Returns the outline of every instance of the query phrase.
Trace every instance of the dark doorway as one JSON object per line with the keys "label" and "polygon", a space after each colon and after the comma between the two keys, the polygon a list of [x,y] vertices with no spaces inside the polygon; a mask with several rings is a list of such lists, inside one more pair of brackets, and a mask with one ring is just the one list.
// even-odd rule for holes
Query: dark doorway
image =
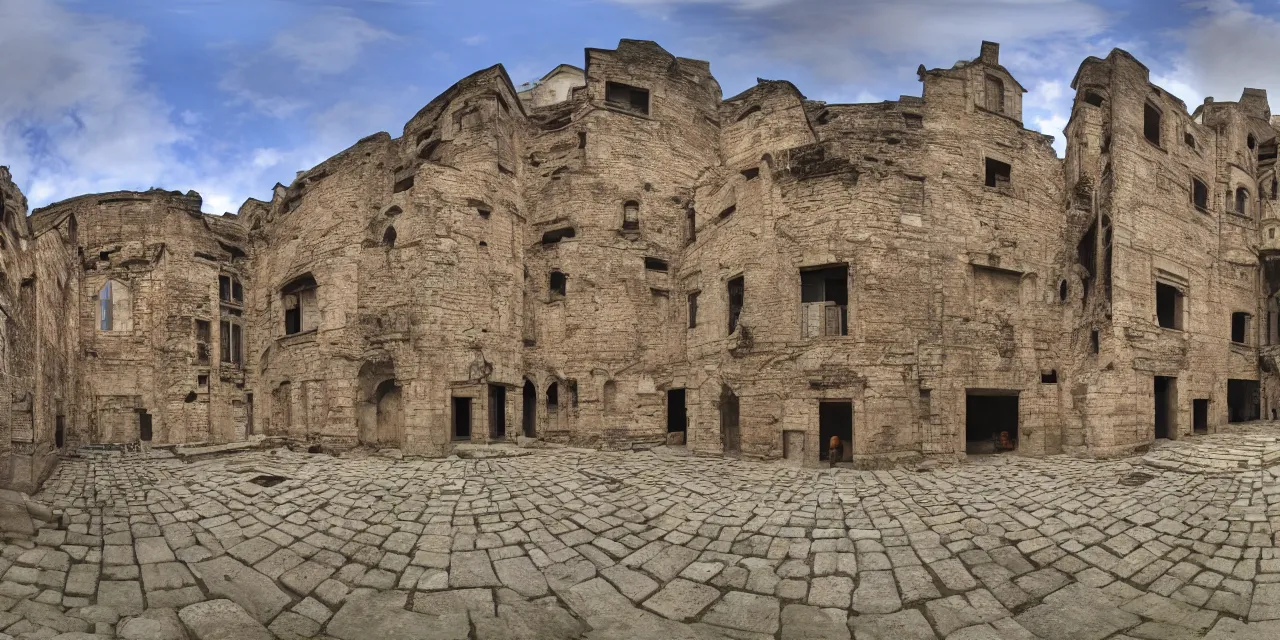
{"label": "dark doorway", "polygon": [[536,388],[532,382],[526,379],[523,389],[523,413],[522,418],[523,436],[533,438],[536,434],[536,412],[537,400]]}
{"label": "dark doorway", "polygon": [[498,385],[489,385],[488,399],[490,438],[495,440],[504,438],[506,434],[506,416],[505,412],[506,388]]}
{"label": "dark doorway", "polygon": [[687,421],[686,392],[684,388],[678,389],[670,389],[667,393],[667,432],[687,432]]}
{"label": "dark doorway", "polygon": [[1228,379],[1227,398],[1229,417],[1229,422],[1240,422],[1259,419],[1260,413],[1259,382],[1255,380],[1248,380]]}
{"label": "dark doorway", "polygon": [[740,455],[739,404],[739,397],[727,386],[722,386],[722,392],[720,398],[720,422],[723,454],[728,455]]}
{"label": "dark doorway", "polygon": [[1209,399],[1193,399],[1193,429],[1196,434],[1208,434],[1208,411]]}
{"label": "dark doorway", "polygon": [[146,410],[139,410],[139,426],[140,440],[144,442],[149,442],[153,439],[152,420],[152,416]]}
{"label": "dark doorway", "polygon": [[253,400],[254,396],[251,392],[246,395],[246,436],[250,436],[254,435],[254,409]]}
{"label": "dark doorway", "polygon": [[471,438],[472,412],[472,399],[467,397],[454,397],[452,400],[453,409],[452,422],[452,438],[455,440],[468,440]]}
{"label": "dark doorway", "polygon": [[966,394],[966,454],[985,454],[1016,450],[1018,441],[1019,421],[1019,399],[1016,391],[985,391],[969,390]]}
{"label": "dark doorway", "polygon": [[57,415],[55,419],[55,445],[57,449],[62,449],[65,444],[65,417],[62,415]]}
{"label": "dark doorway", "polygon": [[1177,412],[1176,378],[1161,376],[1154,376],[1155,416],[1154,435],[1156,439],[1173,437],[1176,432]]}
{"label": "dark doorway", "polygon": [[819,403],[819,459],[824,461],[830,458],[830,449],[829,444],[832,436],[839,436],[841,443],[838,460],[847,462],[852,449],[853,417],[853,407],[852,402],[845,401],[835,402],[824,401]]}

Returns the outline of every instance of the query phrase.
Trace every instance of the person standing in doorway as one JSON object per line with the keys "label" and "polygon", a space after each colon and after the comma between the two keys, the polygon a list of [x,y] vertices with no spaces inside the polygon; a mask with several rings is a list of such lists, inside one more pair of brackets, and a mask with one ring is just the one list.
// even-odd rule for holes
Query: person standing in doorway
{"label": "person standing in doorway", "polygon": [[830,438],[829,445],[829,461],[831,467],[835,467],[838,462],[840,462],[842,451],[842,442],[838,435],[834,435]]}

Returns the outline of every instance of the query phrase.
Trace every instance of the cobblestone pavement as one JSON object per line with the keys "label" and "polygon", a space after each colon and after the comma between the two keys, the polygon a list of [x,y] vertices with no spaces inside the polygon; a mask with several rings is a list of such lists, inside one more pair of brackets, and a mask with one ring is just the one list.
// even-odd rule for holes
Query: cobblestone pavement
{"label": "cobblestone pavement", "polygon": [[68,513],[67,530],[41,529],[35,542],[9,541],[0,560],[0,636],[77,639],[94,637],[223,639],[320,638],[391,640],[404,638],[641,639],[1070,639],[1280,639],[1280,558],[1273,529],[1280,527],[1280,487],[1264,466],[1196,466],[1188,460],[1230,448],[1240,439],[1214,436],[1160,446],[1146,457],[1117,461],[999,457],[927,472],[812,469],[675,455],[669,452],[606,453],[561,449],[508,458],[428,460],[258,452],[194,462],[118,454],[66,460],[37,497]]}

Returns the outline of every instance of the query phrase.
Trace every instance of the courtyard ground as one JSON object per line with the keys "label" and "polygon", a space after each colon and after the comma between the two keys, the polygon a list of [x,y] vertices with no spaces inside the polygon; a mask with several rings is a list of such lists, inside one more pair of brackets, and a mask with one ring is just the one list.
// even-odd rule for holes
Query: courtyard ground
{"label": "courtyard ground", "polygon": [[524,450],[525,456],[481,459],[399,460],[353,453],[335,457],[274,450],[185,462],[160,452],[96,454],[65,460],[36,497],[68,514],[67,529],[42,528],[34,541],[8,540],[0,560],[0,637],[178,639],[335,638],[345,640],[484,638],[654,640],[731,638],[848,639],[1271,639],[1280,638],[1280,562],[1275,531],[1280,523],[1280,425],[1261,423],[1229,433],[1161,444],[1144,457],[1106,461],[993,457],[924,472],[810,469],[654,452],[610,453],[564,449]]}

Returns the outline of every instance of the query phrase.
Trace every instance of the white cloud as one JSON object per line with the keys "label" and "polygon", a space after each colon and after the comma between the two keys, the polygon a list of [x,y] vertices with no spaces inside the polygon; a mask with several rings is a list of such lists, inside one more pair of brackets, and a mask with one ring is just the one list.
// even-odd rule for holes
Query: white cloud
{"label": "white cloud", "polygon": [[1239,100],[1243,87],[1280,88],[1280,65],[1275,64],[1280,23],[1275,17],[1258,13],[1251,4],[1234,0],[1207,0],[1187,4],[1198,13],[1188,26],[1171,33],[1183,43],[1183,52],[1173,58],[1167,70],[1157,76],[1153,73],[1153,81],[1183,99],[1192,111],[1208,95],[1222,101]]}
{"label": "white cloud", "polygon": [[463,43],[469,46],[477,46],[487,41],[487,37],[483,35],[471,35],[473,36],[466,37],[462,39]]}
{"label": "white cloud", "polygon": [[391,34],[375,27],[360,19],[337,10],[328,10],[312,16],[292,28],[279,32],[273,40],[270,50],[283,59],[295,63],[301,72],[328,75],[340,73],[352,68],[366,46],[377,41],[392,38]]}

